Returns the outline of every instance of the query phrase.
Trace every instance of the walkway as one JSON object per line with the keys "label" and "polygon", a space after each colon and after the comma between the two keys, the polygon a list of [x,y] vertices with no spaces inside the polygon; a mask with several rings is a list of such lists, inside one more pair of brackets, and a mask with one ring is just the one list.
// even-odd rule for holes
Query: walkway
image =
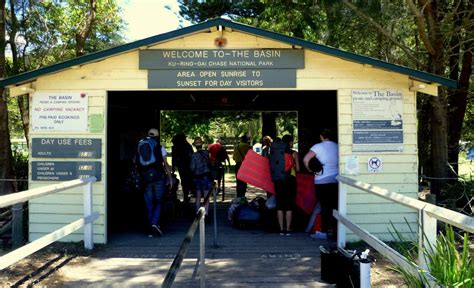
{"label": "walkway", "polygon": [[[214,230],[213,223],[206,224],[206,287],[333,287],[320,281],[320,245],[335,245],[326,241],[318,241],[311,239],[307,233],[297,232],[289,236],[281,236],[277,233],[264,231],[262,228],[238,229],[231,227],[226,215],[230,200],[235,194],[235,183],[229,178],[230,187],[227,188],[226,201],[218,205],[218,214],[217,227],[218,232],[217,247],[214,247]],[[150,238],[140,233],[128,233],[113,235],[108,244],[94,252],[86,261],[81,261],[80,265],[72,261],[57,271],[65,281],[59,285],[63,287],[159,287],[167,272],[191,222],[183,217],[179,217],[165,227],[164,237]],[[174,287],[199,287],[199,272],[196,265],[199,252],[199,230],[194,238],[175,281]],[[247,197],[251,198],[264,193],[259,190],[250,188]]]}

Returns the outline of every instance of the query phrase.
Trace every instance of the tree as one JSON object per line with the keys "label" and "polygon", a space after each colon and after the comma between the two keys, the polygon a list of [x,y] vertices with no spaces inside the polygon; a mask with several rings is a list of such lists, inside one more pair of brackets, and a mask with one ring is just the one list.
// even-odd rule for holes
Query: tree
{"label": "tree", "polygon": [[[115,1],[101,1],[91,0],[87,1],[71,0],[59,2],[51,1],[9,0],[7,10],[7,23],[8,43],[12,57],[8,67],[8,75],[14,75],[74,57],[101,50],[123,43],[121,32],[124,26],[123,20],[118,16],[119,8]],[[28,95],[16,96],[22,121],[25,138],[28,140],[29,130],[29,103]]]}
{"label": "tree", "polygon": [[[211,1],[206,5],[200,5],[193,1],[180,1],[192,6],[185,9],[181,5],[181,15],[187,17],[187,13],[191,13],[190,20],[207,20],[200,17],[227,15],[241,22],[315,42],[319,42],[356,53],[378,58],[393,63],[424,70],[459,81],[460,88],[447,91],[444,87],[439,89],[439,96],[420,99],[421,117],[419,135],[419,145],[421,165],[425,166],[424,172],[436,179],[432,184],[432,193],[440,194],[441,180],[451,177],[449,170],[449,163],[453,163],[454,172],[457,170],[458,145],[468,98],[469,84],[472,73],[472,47],[474,26],[472,1],[465,0],[457,1],[420,0],[415,3],[413,0],[401,1],[350,1],[346,0],[334,1],[323,0],[281,1],[261,1],[264,6],[253,10],[254,19],[247,18],[244,14],[239,14],[236,7],[246,1],[223,1],[234,3],[230,5],[219,5],[222,1]],[[201,9],[210,9],[206,13]]]}
{"label": "tree", "polygon": [[[14,178],[12,155],[8,122],[7,98],[4,87],[0,87],[0,96],[1,94],[0,103],[0,146],[0,195],[4,195],[16,191],[15,182],[8,180]],[[0,76],[2,79],[5,75],[6,66],[5,53],[5,0],[0,0]]]}

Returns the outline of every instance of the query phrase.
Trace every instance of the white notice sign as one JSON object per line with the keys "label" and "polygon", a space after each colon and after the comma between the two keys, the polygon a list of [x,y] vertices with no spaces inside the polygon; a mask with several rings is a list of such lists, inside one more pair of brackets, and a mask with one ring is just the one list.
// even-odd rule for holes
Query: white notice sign
{"label": "white notice sign", "polygon": [[382,152],[395,151],[399,152],[403,150],[403,93],[400,91],[385,89],[387,90],[352,90],[352,106],[353,128],[353,152]]}
{"label": "white notice sign", "polygon": [[347,155],[349,156],[345,156],[345,174],[350,175],[358,175],[359,173],[359,160],[357,155]]}
{"label": "white notice sign", "polygon": [[35,93],[32,97],[32,111],[31,115],[32,129],[36,131],[87,131],[88,115],[88,98],[86,93],[71,93],[67,92],[65,93]]}

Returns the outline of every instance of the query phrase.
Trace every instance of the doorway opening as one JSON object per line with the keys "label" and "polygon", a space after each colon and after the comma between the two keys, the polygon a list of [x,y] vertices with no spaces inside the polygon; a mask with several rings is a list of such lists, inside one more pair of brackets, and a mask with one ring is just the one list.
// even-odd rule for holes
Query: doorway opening
{"label": "doorway opening", "polygon": [[[261,119],[265,118],[264,114],[284,114],[290,111],[297,116],[295,137],[301,158],[318,139],[318,131],[323,128],[331,128],[337,136],[337,91],[117,91],[108,93],[107,146],[107,221],[108,233],[116,233],[124,231],[138,231],[142,229],[140,224],[143,219],[143,202],[142,195],[124,189],[123,181],[128,173],[131,160],[135,154],[137,141],[145,135],[150,127],[162,128],[162,136],[169,137],[165,128],[174,119],[162,117],[165,113],[167,117],[175,113],[190,115],[188,121],[193,121],[191,115],[208,114],[213,114],[242,115],[246,113],[260,115]],[[262,138],[256,135],[254,140]],[[262,131],[263,135],[269,134]]]}

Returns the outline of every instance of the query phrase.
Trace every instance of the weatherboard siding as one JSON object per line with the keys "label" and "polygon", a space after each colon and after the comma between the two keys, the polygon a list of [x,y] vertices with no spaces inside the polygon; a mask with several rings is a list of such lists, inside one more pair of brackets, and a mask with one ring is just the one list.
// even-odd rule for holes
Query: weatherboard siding
{"label": "weatherboard siding", "polygon": [[[394,192],[400,193],[413,198],[417,198],[418,180],[417,170],[418,162],[415,93],[408,90],[410,80],[408,76],[349,61],[309,50],[305,50],[305,69],[297,69],[297,87],[277,90],[337,90],[340,173],[344,174],[345,156],[352,155],[359,155],[360,174],[349,177],[376,185]],[[38,78],[36,84],[36,92],[86,92],[89,96],[89,114],[102,114],[106,118],[106,107],[107,91],[129,91],[148,90],[147,70],[138,70],[139,52],[135,50],[78,67]],[[401,91],[403,95],[403,103],[404,135],[403,152],[365,153],[352,153],[352,98],[351,94],[353,89],[387,89]],[[394,240],[387,231],[391,221],[402,233],[408,233],[405,218],[412,227],[416,225],[417,212],[349,187],[348,192],[348,216],[365,229],[376,234],[384,240]],[[80,217],[82,212],[82,200],[77,192],[30,202],[30,238],[35,239],[60,224],[66,223],[76,216]],[[94,241],[100,243],[106,242],[106,178],[106,120],[104,120],[104,128],[102,133],[67,133],[67,137],[93,137],[102,139],[102,182],[94,184],[94,208],[100,210],[100,218],[94,223]],[[151,49],[215,49],[214,40],[219,36],[219,32],[204,32],[181,37],[155,45],[148,46]],[[224,31],[224,36],[227,40],[227,49],[283,48],[291,48],[291,45],[245,33]],[[377,156],[383,158],[383,171],[379,173],[367,173],[367,159],[372,156]],[[64,132],[42,133],[31,131],[31,137],[60,137]],[[81,233],[76,233],[66,239],[72,241],[82,240]],[[30,181],[31,187],[37,187],[50,183]],[[359,240],[354,234],[348,233],[348,241]]]}

